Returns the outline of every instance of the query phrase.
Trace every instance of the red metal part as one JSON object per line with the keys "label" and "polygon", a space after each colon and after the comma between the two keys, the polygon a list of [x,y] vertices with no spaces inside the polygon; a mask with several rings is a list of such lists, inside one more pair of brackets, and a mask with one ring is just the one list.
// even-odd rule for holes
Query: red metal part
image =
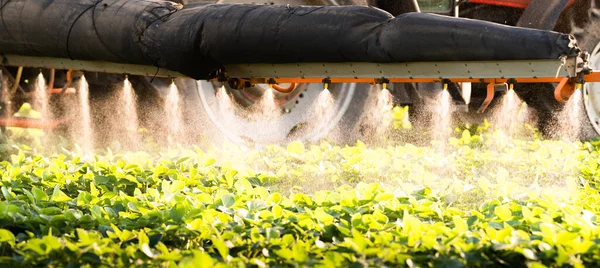
{"label": "red metal part", "polygon": [[584,81],[587,82],[600,82],[600,71],[594,71],[588,74],[584,75]]}
{"label": "red metal part", "polygon": [[[75,89],[71,88],[51,88],[53,89],[49,89],[46,91],[47,95],[55,95],[68,94],[72,94],[76,93]],[[29,98],[33,98],[35,97],[35,93],[33,92],[29,92],[25,93],[25,96]]]}
{"label": "red metal part", "polygon": [[[517,8],[526,8],[531,0],[472,0],[468,1],[471,3],[482,4],[493,5],[510,7]],[[573,3],[576,0],[570,0],[569,5]]]}
{"label": "red metal part", "polygon": [[567,78],[563,78],[561,82],[559,83],[555,89],[554,94],[555,99],[560,102],[567,102],[572,95],[575,91],[576,87],[576,84],[571,81],[571,79]]}
{"label": "red metal part", "polygon": [[26,118],[22,118],[14,117],[12,118],[0,118],[0,126],[9,127],[27,128],[50,129],[54,129],[63,124],[67,123],[68,120],[45,120]]}
{"label": "red metal part", "polygon": [[296,87],[296,83],[291,83],[289,87],[285,88],[281,87],[277,84],[272,84],[273,88],[278,91],[284,93],[289,93],[293,91]]}
{"label": "red metal part", "polygon": [[493,83],[489,83],[487,86],[487,95],[481,106],[478,111],[480,113],[486,112],[485,111],[493,99],[495,94],[495,84]]}
{"label": "red metal part", "polygon": [[72,94],[77,92],[72,88],[68,87],[70,88],[55,88],[48,90],[48,94],[56,95],[57,94]]}

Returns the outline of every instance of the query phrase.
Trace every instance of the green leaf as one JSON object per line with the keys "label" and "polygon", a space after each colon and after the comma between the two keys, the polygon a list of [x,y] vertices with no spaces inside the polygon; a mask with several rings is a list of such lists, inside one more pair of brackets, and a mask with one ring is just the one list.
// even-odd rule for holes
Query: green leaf
{"label": "green leaf", "polygon": [[154,257],[154,253],[152,251],[149,246],[149,244],[142,244],[140,249],[141,249],[142,252],[149,257],[152,258]]}
{"label": "green leaf", "polygon": [[178,192],[184,189],[185,187],[185,183],[184,181],[176,180],[177,181],[173,181],[171,185],[171,192],[174,193]]}
{"label": "green leaf", "polygon": [[511,219],[512,215],[512,213],[509,207],[505,205],[501,205],[503,206],[498,206],[494,208],[494,213],[499,219],[503,221],[507,221]]}
{"label": "green leaf", "polygon": [[101,207],[97,205],[93,205],[90,210],[93,217],[97,219],[101,219],[103,218],[103,214],[102,209]]}
{"label": "green leaf", "polygon": [[262,200],[251,200],[247,202],[247,206],[248,210],[252,211],[256,211],[261,210],[266,208],[266,202]]}
{"label": "green leaf", "polygon": [[212,238],[211,240],[213,244],[222,258],[223,260],[227,260],[227,258],[229,255],[229,249],[225,244],[224,242],[217,238]]}
{"label": "green leaf", "polygon": [[468,225],[466,221],[462,218],[459,216],[453,216],[454,230],[459,233],[463,234],[467,232],[468,230]]}
{"label": "green leaf", "polygon": [[11,193],[6,187],[2,186],[1,188],[0,186],[0,191],[1,189],[2,194],[6,200],[12,200],[14,199]]}
{"label": "green leaf", "polygon": [[99,194],[99,192],[96,187],[94,182],[90,182],[90,194],[94,196],[98,196]]}
{"label": "green leaf", "polygon": [[145,244],[148,245],[149,243],[149,239],[145,232],[142,230],[140,230],[137,235],[138,235],[138,243],[140,247]]}
{"label": "green leaf", "polygon": [[533,215],[532,211],[528,208],[524,206],[523,206],[521,210],[523,218],[526,220],[530,220],[533,219]]}
{"label": "green leaf", "polygon": [[277,218],[281,218],[283,214],[283,210],[281,206],[277,205],[276,205],[272,207],[272,212],[274,217]]}
{"label": "green leaf", "polygon": [[60,186],[57,184],[54,188],[53,193],[50,199],[52,201],[59,202],[63,202],[73,200],[63,192],[60,190]]}
{"label": "green leaf", "polygon": [[269,195],[268,200],[276,204],[279,204],[281,202],[282,198],[280,194],[278,193],[273,193]]}
{"label": "green leaf", "polygon": [[210,166],[216,163],[216,159],[212,158],[208,158],[210,159],[204,160],[206,161],[202,164],[206,167]]}
{"label": "green leaf", "polygon": [[48,201],[48,196],[45,191],[42,190],[36,187],[33,187],[32,189],[32,193],[37,201]]}
{"label": "green leaf", "polygon": [[180,222],[182,220],[186,213],[186,209],[185,208],[182,204],[178,203],[172,208],[171,209],[169,214],[171,219],[172,219],[176,222]]}
{"label": "green leaf", "polygon": [[287,152],[290,154],[299,155],[303,155],[305,152],[305,148],[303,143],[299,141],[295,141],[288,144],[287,148]]}
{"label": "green leaf", "polygon": [[96,264],[100,264],[102,262],[101,257],[91,252],[86,252],[81,255],[81,258],[84,262]]}
{"label": "green leaf", "polygon": [[523,250],[523,254],[527,259],[532,260],[537,260],[537,258],[535,254],[531,249],[525,248]]}
{"label": "green leaf", "polygon": [[139,212],[139,210],[138,206],[136,202],[128,202],[127,204],[127,208],[132,211],[135,212]]}
{"label": "green leaf", "polygon": [[221,196],[221,200],[224,206],[229,208],[233,206],[235,203],[235,197],[231,194],[226,194]]}
{"label": "green leaf", "polygon": [[5,229],[0,229],[0,243],[7,243],[12,247],[16,246],[15,245],[15,241],[16,241],[15,237],[12,232],[9,231]]}

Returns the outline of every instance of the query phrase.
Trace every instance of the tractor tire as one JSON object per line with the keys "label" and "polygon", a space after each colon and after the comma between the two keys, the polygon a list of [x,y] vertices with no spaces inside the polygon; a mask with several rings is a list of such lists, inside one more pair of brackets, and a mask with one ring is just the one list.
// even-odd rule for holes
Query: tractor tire
{"label": "tractor tire", "polygon": [[[562,18],[558,23],[554,30],[571,33],[575,37],[582,51],[586,51],[590,53],[590,66],[594,69],[600,69],[600,1],[596,0],[587,1],[580,1],[565,11]],[[519,95],[530,107],[534,108],[538,119],[538,128],[544,137],[551,138],[560,138],[556,131],[557,126],[561,126],[561,121],[566,119],[560,117],[560,113],[566,105],[555,100],[554,95],[554,91],[556,84],[533,84],[531,85],[520,85],[517,91]],[[582,107],[582,112],[579,116],[581,123],[580,131],[576,138],[583,140],[587,140],[597,138],[600,134],[600,83],[586,83],[583,88]]]}
{"label": "tractor tire", "polygon": [[[590,67],[595,70],[600,69],[600,1],[596,0],[591,0],[589,5],[583,25],[579,26],[577,22],[572,22],[571,32],[577,40],[581,49],[590,53]],[[586,83],[583,88],[583,98],[582,98],[585,116],[582,116],[582,121],[581,138],[586,140],[596,138],[600,135],[600,83]]]}
{"label": "tractor tire", "polygon": [[[234,98],[237,108],[244,107],[226,116],[235,117],[233,123],[226,121],[215,107],[215,92],[221,86],[215,83],[214,87],[209,83],[187,79],[176,79],[176,83],[183,98],[183,110],[185,125],[185,136],[189,138],[191,143],[206,140],[217,142],[225,138],[230,141],[249,145],[258,145],[272,143],[283,143],[293,140],[303,140],[314,141],[325,138],[336,143],[353,143],[365,137],[360,124],[366,120],[364,116],[366,107],[375,94],[370,85],[362,84],[332,84],[330,90],[334,96],[340,99],[336,104],[338,108],[332,120],[325,123],[329,126],[322,127],[323,123],[313,128],[312,118],[306,119],[301,116],[311,111],[302,103],[312,103],[317,101],[309,97],[311,92],[322,91],[322,85],[312,85],[299,89],[300,85],[295,89],[304,91],[291,93],[284,97],[294,108],[282,107],[283,113],[278,122],[271,122],[261,127],[250,119],[246,119],[244,114],[256,107],[252,107],[253,104]],[[272,1],[257,2],[267,4],[342,5],[349,4],[366,5],[366,1],[357,0],[347,1],[315,0]],[[165,96],[168,83],[155,78],[152,83],[148,77],[141,87],[154,92],[159,96]],[[285,129],[272,135],[261,133],[275,127]],[[244,1],[226,0],[221,0],[217,3],[235,3]],[[184,0],[188,4],[211,1],[191,0]],[[236,91],[225,85],[229,93]],[[289,124],[295,126],[288,129]]]}
{"label": "tractor tire", "polygon": [[[581,49],[592,54],[591,65],[597,65],[594,69],[600,68],[600,54],[598,45],[600,41],[600,0],[583,0],[576,1],[563,12],[554,28],[557,32],[569,33],[575,36]],[[515,91],[519,97],[528,104],[537,120],[537,127],[544,138],[560,138],[557,129],[561,124],[560,113],[566,105],[555,100],[554,91],[556,84],[548,83],[538,84],[516,84]],[[465,9],[461,10],[461,17],[486,20],[509,25],[515,25],[522,13],[521,9],[482,5],[467,4]],[[583,103],[585,114],[581,114],[581,129],[577,138],[585,140],[600,136],[600,124],[597,119],[589,119],[594,117],[594,110],[600,116],[600,93],[597,98],[599,104],[595,108],[585,101],[590,99],[590,92],[600,92],[600,83],[587,83],[584,89]],[[597,57],[594,61],[594,54]]]}

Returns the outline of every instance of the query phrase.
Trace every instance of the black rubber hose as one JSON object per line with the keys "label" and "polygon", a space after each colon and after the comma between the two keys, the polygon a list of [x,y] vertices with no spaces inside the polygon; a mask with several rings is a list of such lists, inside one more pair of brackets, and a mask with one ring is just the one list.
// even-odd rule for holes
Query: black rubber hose
{"label": "black rubber hose", "polygon": [[0,53],[55,57],[89,60],[102,60],[114,62],[121,62],[145,64],[151,63],[140,42],[140,37],[146,29],[156,22],[159,18],[172,13],[182,7],[174,3],[138,0],[113,0],[109,1],[95,0],[14,0],[5,4],[0,13],[2,17],[0,28]]}
{"label": "black rubber hose", "polygon": [[300,7],[259,5],[223,5],[215,4],[182,6],[173,2],[144,0],[14,0],[2,3],[0,14],[0,53],[93,60],[152,65],[177,71],[197,79],[205,79],[225,64],[238,63],[344,62],[397,62],[420,61],[552,59],[565,55],[575,55],[577,51],[568,35],[547,31],[510,27],[487,22],[417,13],[406,13],[395,18],[388,13],[376,8],[361,6]]}

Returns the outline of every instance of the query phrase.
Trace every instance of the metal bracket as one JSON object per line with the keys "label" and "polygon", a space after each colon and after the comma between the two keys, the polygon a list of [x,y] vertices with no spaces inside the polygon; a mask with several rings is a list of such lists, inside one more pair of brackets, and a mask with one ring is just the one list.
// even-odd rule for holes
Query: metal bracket
{"label": "metal bracket", "polygon": [[60,69],[69,70],[67,69],[80,70],[90,72],[97,72],[123,74],[125,73],[133,75],[168,77],[186,77],[183,74],[154,66],[130,64],[108,62],[100,61],[74,60],[63,58],[40,57],[36,57],[16,55],[3,55],[3,64],[9,66],[36,67],[34,68]]}
{"label": "metal bracket", "polygon": [[[559,58],[550,60],[506,61],[442,62],[380,63],[355,62],[335,63],[295,63],[273,64],[230,64],[225,66],[229,76],[233,77],[256,78],[301,78],[305,79],[325,77],[355,79],[385,77],[390,79],[394,78],[411,79],[429,78],[450,79],[454,81],[458,78],[466,79],[481,78],[556,78],[558,69],[558,77],[574,77],[577,72],[573,63],[565,64]],[[568,61],[576,59],[571,57]]]}

